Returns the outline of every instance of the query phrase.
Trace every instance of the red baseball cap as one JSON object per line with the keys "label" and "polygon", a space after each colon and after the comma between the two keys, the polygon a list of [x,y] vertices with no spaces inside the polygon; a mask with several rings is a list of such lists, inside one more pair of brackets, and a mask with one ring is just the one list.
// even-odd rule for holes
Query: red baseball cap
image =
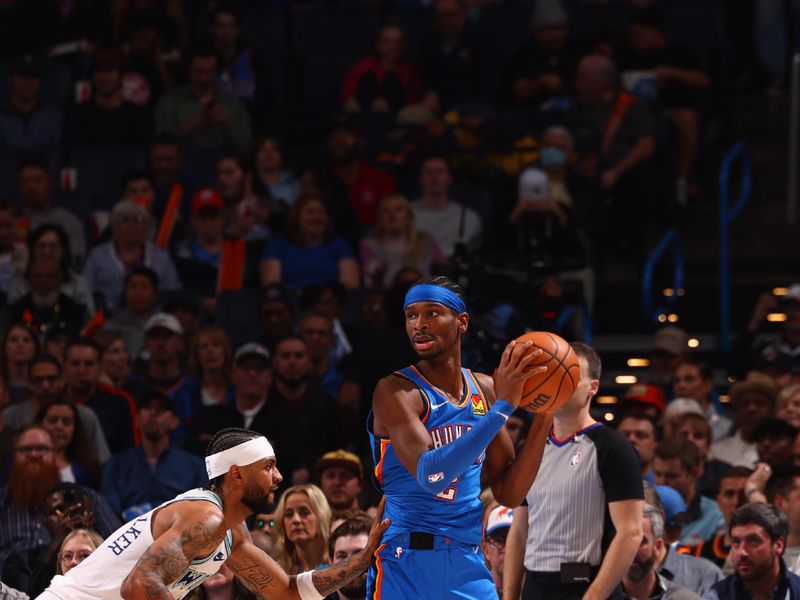
{"label": "red baseball cap", "polygon": [[219,193],[214,188],[204,188],[199,190],[193,195],[191,207],[192,214],[196,213],[205,208],[214,208],[221,209],[224,207],[224,203]]}
{"label": "red baseball cap", "polygon": [[641,383],[637,383],[629,387],[623,399],[623,402],[635,401],[640,403],[652,405],[661,413],[666,409],[666,400],[663,391],[657,386],[651,384]]}

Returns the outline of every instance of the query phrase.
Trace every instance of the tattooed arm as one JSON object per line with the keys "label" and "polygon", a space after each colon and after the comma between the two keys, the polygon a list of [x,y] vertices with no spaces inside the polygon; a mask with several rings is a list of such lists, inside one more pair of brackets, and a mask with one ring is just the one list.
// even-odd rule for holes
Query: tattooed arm
{"label": "tattooed arm", "polygon": [[[290,576],[270,557],[260,549],[254,545],[246,528],[243,525],[234,532],[234,547],[230,557],[226,563],[247,586],[258,595],[271,600],[296,600],[300,598],[295,576]],[[383,500],[373,524],[368,543],[364,550],[349,559],[323,569],[317,569],[311,572],[313,585],[321,596],[327,596],[358,576],[368,568],[373,554],[379,545],[382,534],[389,527],[389,519],[381,521],[383,510]]]}
{"label": "tattooed arm", "polygon": [[120,594],[124,600],[174,600],[167,587],[186,571],[194,559],[208,555],[217,547],[224,537],[225,531],[222,527],[222,513],[216,509],[198,506],[180,512],[171,510],[160,518],[172,518],[171,526],[153,542],[140,558],[121,586]]}

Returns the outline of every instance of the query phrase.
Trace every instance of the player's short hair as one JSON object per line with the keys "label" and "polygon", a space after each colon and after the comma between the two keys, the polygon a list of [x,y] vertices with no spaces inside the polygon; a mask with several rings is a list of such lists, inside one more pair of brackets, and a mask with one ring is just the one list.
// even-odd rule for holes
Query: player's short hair
{"label": "player's short hair", "polygon": [[331,534],[329,540],[329,556],[333,562],[335,543],[341,537],[361,535],[362,534],[369,535],[371,528],[371,520],[368,514],[360,511],[357,515],[346,520],[338,526]]}
{"label": "player's short hair", "polygon": [[571,345],[576,354],[587,362],[590,378],[600,380],[602,373],[602,363],[600,358],[596,351],[590,346],[582,342],[572,342]]}
{"label": "player's short hair", "polygon": [[753,502],[743,505],[735,511],[731,519],[730,528],[731,532],[735,526],[750,525],[762,526],[772,542],[774,542],[779,538],[786,538],[789,530],[788,520],[785,513],[771,504]]}
{"label": "player's short hair", "polygon": [[[206,450],[205,456],[209,456],[234,447],[256,438],[263,437],[261,434],[247,429],[232,427],[222,429],[217,432],[209,443]],[[224,474],[209,480],[209,486],[217,486],[223,483]]]}
{"label": "player's short hair", "polygon": [[423,277],[423,278],[414,283],[414,285],[421,285],[425,284],[438,286],[448,290],[456,294],[466,303],[467,299],[464,291],[461,287],[446,276],[437,275],[435,276]]}

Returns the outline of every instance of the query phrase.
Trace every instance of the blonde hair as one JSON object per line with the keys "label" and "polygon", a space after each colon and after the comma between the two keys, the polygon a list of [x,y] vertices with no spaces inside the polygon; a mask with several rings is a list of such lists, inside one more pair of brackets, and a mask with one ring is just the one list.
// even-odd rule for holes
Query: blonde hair
{"label": "blonde hair", "polygon": [[78,528],[68,533],[65,537],[59,549],[57,565],[57,574],[63,575],[61,556],[64,548],[69,541],[76,537],[81,536],[86,538],[93,550],[97,549],[103,542],[103,538],[94,530],[82,528]]}
{"label": "blonde hair", "polygon": [[291,495],[303,493],[307,496],[312,511],[317,518],[317,528],[316,537],[320,543],[320,554],[315,557],[308,557],[314,566],[331,562],[328,550],[328,545],[330,534],[331,510],[327,500],[321,489],[313,484],[303,484],[289,487],[281,497],[274,514],[275,524],[272,533],[274,538],[273,557],[284,570],[290,575],[295,575],[305,570],[299,561],[294,543],[288,539],[284,525],[284,520],[287,500]]}
{"label": "blonde hair", "polygon": [[791,384],[781,389],[776,398],[776,411],[783,409],[787,405],[789,400],[800,393],[800,384]]}
{"label": "blonde hair", "polygon": [[223,372],[226,381],[230,382],[230,376],[233,360],[233,353],[230,340],[225,330],[218,326],[214,325],[210,325],[201,328],[196,332],[192,338],[189,356],[189,369],[192,374],[199,379],[201,384],[204,376],[203,369],[198,358],[198,353],[201,336],[205,336],[213,343],[221,343],[224,355]]}
{"label": "blonde hair", "polygon": [[376,211],[377,217],[371,235],[374,239],[381,240],[383,233],[381,226],[381,218],[385,209],[387,204],[392,201],[400,201],[407,215],[407,223],[405,235],[407,246],[401,263],[405,267],[415,267],[422,262],[429,250],[429,237],[427,233],[418,231],[416,227],[414,214],[410,203],[406,197],[398,194],[383,197],[378,204]]}

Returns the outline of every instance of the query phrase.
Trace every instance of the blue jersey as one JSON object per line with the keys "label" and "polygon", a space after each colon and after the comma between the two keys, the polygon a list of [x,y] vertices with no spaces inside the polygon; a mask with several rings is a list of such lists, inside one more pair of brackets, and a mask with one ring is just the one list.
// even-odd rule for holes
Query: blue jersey
{"label": "blue jersey", "polygon": [[[391,518],[391,524],[384,536],[384,540],[398,534],[413,532],[426,532],[451,538],[467,544],[480,544],[482,536],[482,505],[479,499],[481,467],[485,457],[484,450],[466,471],[441,493],[435,494],[425,491],[398,458],[389,438],[373,434],[371,414],[368,427],[375,468],[374,477],[386,498],[385,517]],[[445,393],[427,381],[416,367],[410,366],[395,373],[417,385],[423,401],[423,408],[420,419],[428,431],[435,448],[452,442],[468,431],[486,415],[490,407],[472,372],[462,368],[465,394],[458,405],[450,401]]]}

